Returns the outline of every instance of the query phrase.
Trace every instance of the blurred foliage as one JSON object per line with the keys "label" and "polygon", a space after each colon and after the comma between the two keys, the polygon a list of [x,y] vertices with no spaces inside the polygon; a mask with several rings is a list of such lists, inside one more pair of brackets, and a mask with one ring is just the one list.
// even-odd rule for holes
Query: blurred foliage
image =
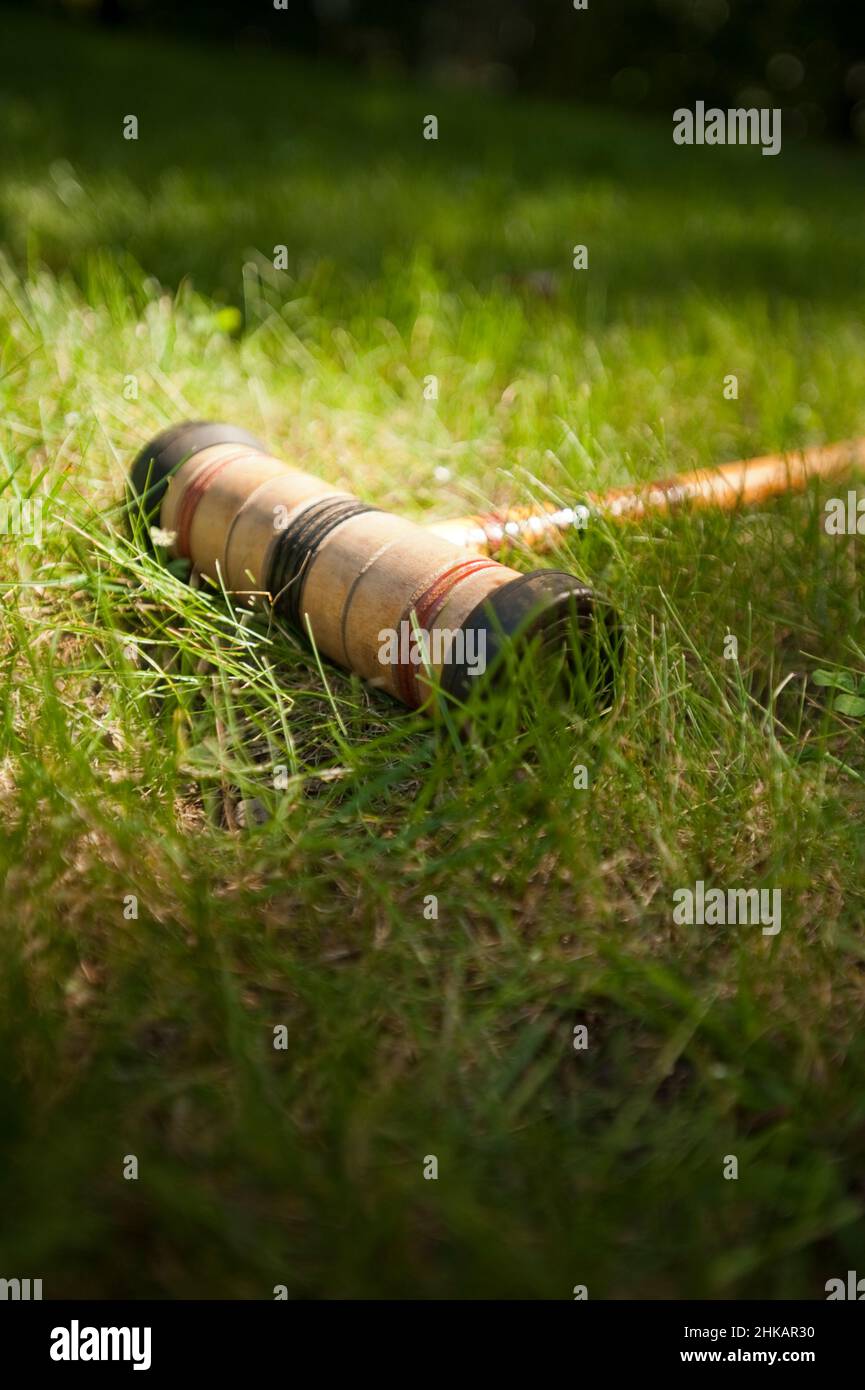
{"label": "blurred foliage", "polygon": [[340,60],[376,72],[430,71],[446,82],[536,92],[566,100],[610,104],[628,110],[664,112],[702,99],[712,106],[748,105],[782,107],[786,137],[825,135],[865,139],[865,10],[847,0],[623,0],[610,4],[589,0],[585,10],[576,10],[570,0],[342,0],[288,0],[280,10],[268,0],[255,7],[230,0],[114,0],[4,0],[27,10],[63,11],[85,22],[132,26],[239,43],[255,42],[284,47],[309,56]]}

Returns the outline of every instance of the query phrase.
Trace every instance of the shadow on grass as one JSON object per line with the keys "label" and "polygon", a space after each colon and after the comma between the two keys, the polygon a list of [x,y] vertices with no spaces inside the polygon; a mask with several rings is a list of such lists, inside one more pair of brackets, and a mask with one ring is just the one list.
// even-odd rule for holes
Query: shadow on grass
{"label": "shadow on grass", "polygon": [[[243,265],[255,254],[269,262],[277,246],[286,246],[287,271],[302,284],[322,262],[347,279],[352,297],[409,251],[426,248],[448,279],[486,285],[500,276],[517,292],[557,298],[596,315],[627,308],[634,296],[668,299],[697,284],[705,294],[845,303],[865,289],[860,243],[861,170],[846,154],[785,145],[779,158],[763,158],[757,148],[690,150],[674,147],[666,124],[395,82],[377,84],[258,50],[171,43],[7,16],[4,22],[13,62],[5,69],[0,118],[9,158],[0,177],[0,233],[19,263],[29,257],[78,275],[94,249],[128,253],[150,274],[174,287],[186,276],[216,298],[239,299]],[[571,267],[573,245],[589,246],[591,276],[576,275]],[[440,122],[437,142],[422,139],[423,118],[432,111]],[[138,140],[122,138],[127,115],[138,117]]]}

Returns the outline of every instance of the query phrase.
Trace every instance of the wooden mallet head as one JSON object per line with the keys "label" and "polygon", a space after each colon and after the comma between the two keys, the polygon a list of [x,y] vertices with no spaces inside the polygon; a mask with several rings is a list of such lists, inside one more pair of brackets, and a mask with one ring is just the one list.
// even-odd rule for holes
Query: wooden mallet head
{"label": "wooden mallet head", "polygon": [[269,609],[312,640],[320,653],[412,707],[431,707],[434,689],[462,702],[480,674],[487,678],[508,669],[508,656],[527,650],[584,694],[608,692],[620,640],[614,612],[575,576],[552,569],[523,574],[489,557],[472,555],[443,535],[369,505],[272,456],[248,432],[223,423],[185,422],[160,434],[138,453],[129,476],[134,509],[146,524],[169,533],[171,558],[188,558],[193,570],[248,606]]}

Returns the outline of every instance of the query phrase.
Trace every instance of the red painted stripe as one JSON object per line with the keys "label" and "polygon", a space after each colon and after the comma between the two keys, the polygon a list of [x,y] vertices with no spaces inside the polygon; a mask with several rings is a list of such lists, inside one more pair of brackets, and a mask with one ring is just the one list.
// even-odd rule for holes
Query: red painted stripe
{"label": "red painted stripe", "polygon": [[[486,557],[473,557],[459,561],[437,576],[428,587],[419,594],[413,595],[402,616],[400,626],[404,622],[411,622],[411,613],[415,613],[417,627],[423,631],[429,631],[448,598],[462,581],[485,569],[498,567],[498,563]],[[425,694],[421,689],[418,677],[423,668],[408,661],[398,663],[395,678],[400,696],[407,705],[415,708],[424,702]]]}
{"label": "red painted stripe", "polygon": [[216,460],[202,470],[187,487],[182,497],[178,511],[176,549],[178,555],[187,558],[191,558],[189,551],[189,539],[194,516],[202,497],[216,476],[227,466],[256,452],[246,447],[237,450],[225,458]]}

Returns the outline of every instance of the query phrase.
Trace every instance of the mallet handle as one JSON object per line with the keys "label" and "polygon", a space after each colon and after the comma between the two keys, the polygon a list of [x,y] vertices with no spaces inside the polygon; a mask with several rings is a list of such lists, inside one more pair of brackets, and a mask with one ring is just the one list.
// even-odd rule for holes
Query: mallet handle
{"label": "mallet handle", "polygon": [[649,513],[664,513],[686,505],[731,510],[788,492],[803,490],[812,479],[837,477],[865,467],[865,437],[840,443],[728,463],[719,467],[683,473],[663,481],[614,489],[604,494],[587,494],[582,504],[569,507],[546,505],[510,509],[433,524],[428,529],[475,555],[497,555],[518,542],[539,553],[553,548],[560,534],[584,526],[587,516],[596,515],[615,522],[639,519]]}

